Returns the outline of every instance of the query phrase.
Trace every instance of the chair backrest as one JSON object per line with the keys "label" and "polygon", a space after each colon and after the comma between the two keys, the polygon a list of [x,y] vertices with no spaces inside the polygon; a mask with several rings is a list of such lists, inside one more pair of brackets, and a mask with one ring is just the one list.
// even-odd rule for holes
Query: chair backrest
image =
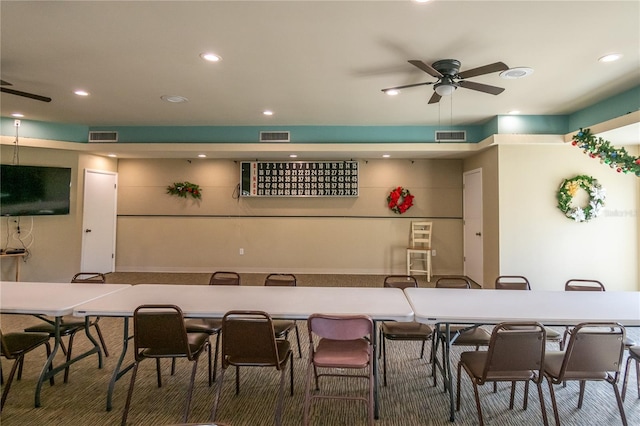
{"label": "chair backrest", "polygon": [[411,227],[409,243],[410,247],[421,248],[431,248],[432,222],[419,221],[417,222],[412,222]]}
{"label": "chair backrest", "polygon": [[503,275],[497,277],[495,281],[495,289],[500,290],[531,290],[530,284],[527,278],[523,276],[509,275]]}
{"label": "chair backrest", "polygon": [[222,364],[224,369],[231,365],[274,366],[279,369],[281,364],[271,317],[268,313],[261,311],[239,310],[232,310],[225,314],[222,321]]}
{"label": "chair backrest", "polygon": [[417,279],[413,276],[407,275],[391,275],[384,278],[384,287],[388,287],[397,288],[404,290],[406,288],[413,288],[418,287]]}
{"label": "chair backrest", "polygon": [[435,286],[437,288],[442,288],[465,289],[470,289],[471,285],[470,281],[467,277],[461,276],[444,276],[446,277],[441,277],[437,279]]}
{"label": "chair backrest", "polygon": [[240,276],[237,272],[221,271],[217,271],[212,274],[210,278],[209,285],[240,285]]}
{"label": "chair backrest", "polygon": [[190,349],[189,343],[184,321],[183,313],[179,307],[174,305],[141,305],[135,309],[133,317],[135,356],[138,361],[146,357],[159,357],[186,356],[189,360],[193,359]]}
{"label": "chair backrest", "polygon": [[368,315],[332,315],[316,313],[309,316],[307,321],[310,339],[313,333],[320,337],[333,340],[355,340],[367,337],[370,339],[373,337],[373,321]]}
{"label": "chair backrest", "polygon": [[269,274],[265,279],[264,286],[297,286],[297,280],[295,275],[291,274],[273,273],[275,274]]}
{"label": "chair backrest", "polygon": [[545,328],[539,322],[505,322],[496,325],[493,330],[489,344],[486,362],[483,371],[482,380],[493,373],[502,373],[529,371],[537,371],[537,378],[538,382],[542,380],[543,376],[542,372],[544,365],[546,334]]}
{"label": "chair backrest", "polygon": [[625,330],[623,326],[617,323],[599,322],[581,323],[569,331],[569,341],[559,375],[559,380],[563,379],[564,375],[568,372],[574,373],[579,372],[581,378],[588,379],[590,375],[596,379],[602,379],[602,372],[614,373],[615,380],[617,381],[625,347],[624,343],[625,335]]}
{"label": "chair backrest", "polygon": [[605,287],[601,282],[597,280],[585,279],[569,279],[565,284],[565,291],[605,291]]}
{"label": "chair backrest", "polygon": [[101,273],[89,272],[81,272],[74,275],[71,280],[71,283],[89,283],[102,284],[106,282],[106,278],[105,274]]}

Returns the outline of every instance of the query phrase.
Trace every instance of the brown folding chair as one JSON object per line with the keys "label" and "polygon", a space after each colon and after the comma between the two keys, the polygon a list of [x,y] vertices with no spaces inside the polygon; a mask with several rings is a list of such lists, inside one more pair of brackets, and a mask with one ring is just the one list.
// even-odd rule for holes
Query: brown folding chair
{"label": "brown folding chair", "polygon": [[[186,329],[188,333],[206,333],[210,336],[216,336],[215,354],[212,368],[211,363],[209,363],[209,387],[216,379],[216,374],[218,362],[220,335],[222,327],[222,320],[209,318],[194,318],[185,320]],[[236,272],[222,271],[217,271],[212,274],[210,278],[209,285],[240,285],[241,281],[240,275]],[[174,373],[175,367],[175,362],[172,362],[172,374]]]}
{"label": "brown folding chair", "polygon": [[[421,360],[423,358],[425,346],[427,341],[432,339],[433,335],[433,330],[429,325],[416,322],[404,322],[386,321],[381,324],[380,331],[381,353],[383,360],[383,370],[384,386],[387,386],[387,370],[386,347],[386,340],[405,341],[418,341],[422,342],[420,356]],[[384,278],[384,287],[398,288],[403,290],[406,288],[417,288],[418,284],[415,276],[401,275],[391,275]]]}
{"label": "brown folding chair", "polygon": [[[74,340],[76,333],[85,329],[85,319],[69,315],[61,317],[60,330],[60,337],[68,336],[68,345],[66,348],[61,339],[60,346],[66,356],[66,361],[69,362],[72,357],[72,352]],[[42,333],[48,333],[50,337],[55,338],[55,319],[41,316],[37,317],[43,320],[40,324],[23,329],[25,332]],[[106,282],[105,274],[90,272],[82,272],[74,275],[71,280],[71,283],[102,284]],[[101,330],[98,323],[100,318],[96,317],[95,319],[89,321],[89,327],[94,327],[99,338],[105,356],[108,357],[109,353]],[[68,365],[64,374],[64,383],[68,382],[70,369]]]}
{"label": "brown folding chair", "polygon": [[[218,384],[210,421],[215,422],[221,393],[224,382],[224,374],[229,366],[235,366],[237,374],[239,367],[274,367],[281,372],[278,400],[275,413],[275,425],[279,426],[282,422],[283,400],[286,365],[290,360],[290,392],[293,396],[293,354],[291,350],[289,341],[282,339],[276,339],[273,328],[272,319],[268,313],[260,311],[252,311],[237,310],[227,312],[224,316],[222,322],[222,363],[219,383]],[[239,375],[236,374],[236,395],[239,391]]]}
{"label": "brown folding chair", "polygon": [[629,355],[627,359],[624,377],[622,392],[622,400],[625,400],[628,381],[630,370],[631,363],[634,362],[636,370],[636,376],[637,392],[639,400],[640,398],[640,346],[633,346],[629,348]]}
{"label": "brown folding chair", "polygon": [[[47,357],[51,355],[51,347],[49,341],[50,337],[49,333],[20,332],[13,332],[5,334],[0,329],[0,345],[1,355],[8,359],[15,359],[6,383],[2,380],[4,388],[2,394],[0,406],[0,411],[3,409],[17,369],[18,371],[17,380],[21,379],[25,355],[29,352],[43,345],[46,347]],[[49,380],[51,385],[55,384],[53,375]],[[49,365],[49,371],[53,369],[53,365]],[[0,366],[0,375],[2,374]]]}
{"label": "brown folding chair", "polygon": [[546,333],[544,327],[536,322],[505,322],[495,326],[493,330],[487,351],[462,352],[458,365],[457,392],[457,410],[460,410],[461,371],[463,367],[470,378],[473,385],[476,405],[480,426],[484,425],[481,405],[477,387],[486,383],[504,381],[512,383],[509,409],[513,409],[514,404],[515,386],[516,381],[524,381],[525,385],[523,409],[527,409],[529,381],[536,384],[540,401],[542,416],[544,424],[548,425],[543,393],[541,384],[544,376],[544,366]]}
{"label": "brown folding chair", "polygon": [[[297,345],[300,359],[302,357],[301,350],[301,346],[298,326],[296,321],[292,320],[272,320],[273,325],[276,338],[283,338],[288,339],[288,335],[291,330],[295,330]],[[284,274],[278,273],[276,274],[269,274],[265,279],[264,286],[296,286],[298,282],[294,274]]]}
{"label": "brown folding chair", "polygon": [[134,361],[131,380],[122,418],[122,426],[126,425],[127,418],[134,388],[135,380],[139,365],[144,360],[150,358],[156,360],[157,379],[158,387],[162,386],[160,370],[160,359],[181,357],[187,359],[193,363],[186,404],[182,421],[187,422],[189,413],[198,361],[202,352],[210,348],[209,335],[205,333],[187,333],[185,326],[182,310],[176,305],[142,305],[135,309],[133,317],[134,329]]}
{"label": "brown folding chair", "polygon": [[[484,329],[476,326],[453,324],[449,326],[450,334],[455,334],[459,333],[454,341],[453,345],[458,346],[474,346],[477,351],[480,346],[488,346],[491,337],[491,333]],[[471,284],[469,278],[462,276],[442,276],[436,282],[435,288],[442,288],[466,290],[471,289]],[[436,334],[437,338],[433,339],[432,354],[432,368],[434,383],[434,387],[437,382],[437,375],[436,360],[438,345],[442,343],[442,356],[444,361],[445,355],[446,335],[446,326],[441,324],[437,330]]]}
{"label": "brown folding chair", "polygon": [[624,350],[625,328],[618,323],[598,322],[579,324],[569,331],[569,340],[565,351],[546,352],[544,370],[549,386],[556,424],[560,424],[558,409],[553,386],[571,380],[580,382],[580,392],[578,402],[578,408],[582,407],[586,381],[605,381],[612,385],[616,398],[622,422],[626,426],[627,422],[621,397],[617,384],[619,379]]}
{"label": "brown folding chair", "polygon": [[[374,426],[374,382],[373,359],[374,355],[372,343],[374,335],[374,325],[372,319],[365,315],[335,315],[313,314],[308,318],[309,348],[309,358],[306,382],[303,425],[308,426],[311,406],[314,399],[335,399],[363,401],[368,404],[368,425]],[[317,393],[312,396],[311,389],[312,377],[315,377],[316,391],[319,391],[318,378],[324,376],[365,378],[369,380],[369,391],[367,397]],[[366,369],[368,374],[361,374],[344,372],[340,370],[352,371]],[[329,369],[326,373],[318,374],[318,369]],[[319,338],[316,346],[314,342],[314,335]]]}

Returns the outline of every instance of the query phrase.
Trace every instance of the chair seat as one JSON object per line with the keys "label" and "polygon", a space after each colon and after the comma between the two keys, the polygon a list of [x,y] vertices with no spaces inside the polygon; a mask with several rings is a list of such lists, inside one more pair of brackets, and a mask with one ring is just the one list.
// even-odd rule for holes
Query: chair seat
{"label": "chair seat", "polygon": [[382,323],[382,332],[387,339],[394,340],[414,340],[422,338],[426,340],[430,338],[434,330],[428,325],[416,322],[397,322],[389,321]]}
{"label": "chair seat", "polygon": [[633,346],[629,348],[629,356],[633,358],[638,359],[640,360],[640,346]]}
{"label": "chair seat", "polygon": [[[488,345],[491,335],[488,331],[479,327],[478,327],[462,332],[461,332],[453,344],[456,345],[467,346],[484,345]],[[451,335],[461,330],[466,328],[468,326],[450,325],[450,331]],[[447,330],[444,325],[440,325],[440,332],[443,333]]]}
{"label": "chair seat", "polygon": [[[209,338],[209,334],[205,333],[189,333],[187,334],[190,351],[195,358],[199,352],[205,348]],[[174,354],[172,350],[166,350],[160,347],[154,348],[147,348],[142,351],[142,356],[150,358],[187,357],[185,353]]]}
{"label": "chair seat", "polygon": [[278,338],[284,337],[284,335],[290,331],[295,328],[295,321],[291,320],[272,320],[274,331],[275,336]]}
{"label": "chair seat", "polygon": [[28,352],[38,346],[47,342],[50,338],[49,333],[37,333],[8,333],[3,335],[9,353],[2,352],[2,354],[9,359],[17,357],[23,353]]}
{"label": "chair seat", "polygon": [[[460,357],[460,361],[466,366],[468,370],[474,378],[482,378],[483,373],[488,355],[488,351],[474,351],[472,352],[463,352]],[[515,380],[522,381],[528,380],[534,378],[534,373],[531,371],[528,372],[524,371],[492,371],[487,374],[487,381],[511,381]]]}
{"label": "chair seat", "polygon": [[[60,335],[65,336],[78,331],[79,329],[84,328],[84,320],[78,320],[74,322],[67,322],[61,323],[60,328]],[[41,323],[30,327],[25,328],[24,331],[26,332],[47,333],[51,335],[55,334],[55,326],[46,322]]]}
{"label": "chair seat", "polygon": [[624,339],[624,343],[625,347],[630,349],[632,347],[637,345],[637,343],[632,339],[628,337],[625,337]]}
{"label": "chair seat", "polygon": [[185,319],[185,326],[188,333],[206,333],[209,335],[213,335],[217,334],[221,331],[222,327],[222,319],[217,319],[205,318],[203,319],[196,318],[192,319]]}
{"label": "chair seat", "polygon": [[[552,352],[547,352],[545,356],[545,362],[544,369],[545,373],[553,377],[559,377],[560,371],[565,355],[565,351],[554,351]],[[608,371],[589,371],[585,372],[575,371],[567,371],[565,374],[565,379],[576,380],[584,379],[585,380],[605,380],[608,376]]]}
{"label": "chair seat", "polygon": [[316,367],[337,368],[365,368],[369,362],[369,344],[367,340],[361,339],[347,341],[327,339],[321,339],[316,349],[313,360]]}

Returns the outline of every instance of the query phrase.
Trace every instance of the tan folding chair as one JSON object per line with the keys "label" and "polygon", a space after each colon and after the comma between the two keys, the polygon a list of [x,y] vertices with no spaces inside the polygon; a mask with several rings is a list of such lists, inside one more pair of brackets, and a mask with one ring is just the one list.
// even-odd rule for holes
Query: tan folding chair
{"label": "tan folding chair", "polygon": [[617,384],[619,379],[624,350],[625,328],[617,323],[597,322],[579,324],[569,331],[569,340],[565,351],[546,352],[544,371],[549,386],[556,424],[560,425],[559,415],[553,385],[574,380],[580,381],[580,392],[578,402],[578,408],[582,407],[586,381],[605,381],[613,387],[623,426],[627,424],[623,404]]}
{"label": "tan folding chair", "polygon": [[[294,329],[296,336],[297,346],[300,358],[302,359],[301,346],[298,326],[296,320],[274,320],[272,321],[276,338],[283,338],[288,339],[289,332]],[[264,286],[297,286],[297,280],[295,275],[291,274],[274,273],[268,275],[265,279]]]}
{"label": "tan folding chair", "polygon": [[[0,406],[0,411],[3,409],[17,369],[18,371],[17,380],[21,379],[25,355],[35,349],[43,345],[46,347],[47,357],[51,356],[51,347],[49,341],[50,337],[49,333],[20,332],[13,332],[5,334],[0,329],[0,345],[1,355],[7,359],[11,359],[15,360],[6,383],[3,383],[3,389]],[[52,375],[49,380],[51,385],[54,385],[54,378]],[[53,369],[53,365],[49,365],[49,371]]]}
{"label": "tan folding chair", "polygon": [[[432,222],[422,221],[417,222],[412,222],[410,232],[409,245],[406,250],[406,275],[411,275],[414,273],[422,273],[427,275],[427,281],[430,282],[432,273],[431,263],[431,248]],[[421,267],[417,266],[420,262]]]}
{"label": "tan folding chair", "polygon": [[[425,346],[427,341],[432,339],[433,335],[433,330],[429,325],[416,322],[404,322],[386,321],[381,323],[380,332],[381,352],[383,360],[383,370],[384,386],[387,386],[387,368],[386,345],[386,340],[403,341],[418,341],[422,342],[420,356],[421,360],[423,358]],[[398,288],[403,290],[406,288],[417,288],[418,286],[416,278],[412,276],[402,275],[391,275],[384,278],[384,287]]]}
{"label": "tan folding chair", "polygon": [[218,384],[210,421],[215,422],[221,393],[224,382],[224,374],[229,366],[236,366],[236,395],[239,391],[239,382],[238,367],[273,367],[281,373],[278,400],[275,413],[275,424],[278,426],[282,424],[283,399],[285,376],[287,361],[290,365],[290,392],[293,396],[294,379],[293,374],[293,354],[288,340],[275,338],[272,321],[268,313],[260,311],[233,310],[226,313],[222,321],[222,363],[219,383]]}
{"label": "tan folding chair", "polygon": [[[85,319],[69,315],[61,317],[60,330],[60,337],[68,336],[68,345],[66,348],[61,339],[60,346],[65,356],[68,363],[71,359],[74,340],[76,333],[85,329]],[[106,280],[105,274],[92,272],[82,272],[74,275],[70,283],[100,284],[104,284]],[[55,338],[55,319],[41,316],[37,316],[44,321],[39,324],[24,329],[25,332],[42,333],[48,333],[50,337]],[[89,327],[94,327],[98,336],[103,352],[107,358],[109,354],[102,332],[98,323],[100,318],[96,317],[95,319],[89,321]],[[68,382],[70,368],[68,365],[64,374],[64,383]]]}
{"label": "tan folding chair", "polygon": [[134,331],[134,361],[131,380],[121,422],[122,426],[126,425],[130,405],[139,364],[146,359],[155,359],[158,387],[162,386],[160,370],[160,359],[181,357],[193,362],[191,376],[187,394],[187,398],[182,421],[187,423],[190,408],[198,362],[201,353],[210,348],[209,335],[205,333],[187,333],[185,326],[182,310],[176,305],[142,305],[135,309],[133,317]]}
{"label": "tan folding chair", "polygon": [[457,394],[457,411],[460,407],[461,372],[463,368],[470,378],[473,385],[476,404],[480,426],[484,425],[481,405],[477,386],[492,382],[511,382],[510,410],[514,405],[515,383],[519,381],[525,381],[523,409],[527,409],[529,382],[535,383],[538,389],[542,416],[544,424],[548,425],[543,393],[541,384],[544,376],[544,367],[546,331],[541,324],[534,322],[505,322],[495,326],[493,330],[487,351],[463,352],[458,363]]}
{"label": "tan folding chair", "polygon": [[[374,422],[374,390],[373,351],[374,325],[372,320],[369,316],[361,315],[335,315],[313,314],[308,318],[309,348],[309,358],[306,382],[303,424],[307,426],[309,422],[312,402],[316,399],[334,399],[363,401],[368,404],[368,425],[373,426]],[[369,391],[367,397],[319,393],[319,378],[328,376],[364,378],[369,380]],[[316,393],[312,395],[311,383],[315,376]],[[349,373],[352,371],[366,369],[366,374]],[[322,369],[328,372],[319,374],[317,369]],[[319,338],[316,346],[314,336]]]}
{"label": "tan folding chair", "polygon": [[[218,362],[220,338],[222,323],[222,319],[204,318],[194,318],[185,320],[186,329],[188,333],[206,333],[210,336],[216,336],[215,354],[212,369],[211,362],[209,362],[209,387],[216,379],[216,375]],[[210,278],[209,285],[241,285],[241,280],[240,276],[237,272],[222,271],[217,271],[212,274]],[[175,368],[175,362],[172,362],[172,369],[171,373],[174,374]],[[212,357],[209,354],[209,359]]]}

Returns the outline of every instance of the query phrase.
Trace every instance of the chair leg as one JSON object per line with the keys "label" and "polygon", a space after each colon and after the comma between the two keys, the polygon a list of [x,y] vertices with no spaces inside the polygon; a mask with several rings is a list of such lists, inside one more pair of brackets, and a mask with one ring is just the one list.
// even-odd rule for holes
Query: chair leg
{"label": "chair leg", "polygon": [[18,364],[18,368],[16,380],[19,381],[21,380],[22,376],[23,366],[24,362],[24,358],[22,357],[18,360],[20,361]]}
{"label": "chair leg", "polygon": [[477,410],[479,421],[479,425],[482,426],[484,425],[483,418],[482,410],[479,397],[478,388],[477,384],[476,384],[475,380],[471,380],[474,388],[474,392]]}
{"label": "chair leg", "polygon": [[543,392],[542,387],[542,383],[541,385],[542,380],[539,380],[537,384],[538,394],[540,402],[541,410],[544,426],[548,426],[548,421],[545,404]]}
{"label": "chair leg", "polygon": [[299,358],[302,358],[301,345],[300,340],[299,329],[297,323],[298,322],[294,322],[295,327],[295,331],[297,344],[299,356]]}
{"label": "chair leg", "polygon": [[612,384],[616,398],[623,426],[627,426],[627,421],[626,416],[624,410],[623,402],[620,395],[617,384],[614,382],[610,384]]}
{"label": "chair leg", "polygon": [[293,357],[293,353],[291,353],[290,356],[290,395],[293,396],[294,392],[294,374]]}
{"label": "chair leg", "polygon": [[[311,404],[311,388],[312,374],[314,374],[314,366],[310,357],[307,367],[305,389],[305,395],[303,407],[303,426],[309,426],[309,419]],[[316,388],[317,386],[317,375],[316,377]]]}
{"label": "chair leg", "polygon": [[127,421],[128,414],[131,400],[135,382],[137,372],[139,363],[135,362],[133,366],[131,379],[129,389],[126,400],[121,423],[121,426],[125,426]]}
{"label": "chair leg", "polygon": [[214,359],[212,379],[214,383],[216,380],[217,368],[219,352],[219,347],[221,335],[222,334],[218,333],[216,335],[216,342]]}
{"label": "chair leg", "polygon": [[101,344],[105,357],[109,357],[109,353],[101,330],[98,324],[97,323],[97,318],[95,323],[93,324]]}
{"label": "chair leg", "polygon": [[278,399],[275,414],[275,426],[281,426],[282,413],[283,409],[283,404],[284,388],[285,380],[286,368],[283,368],[280,373],[280,382],[278,394]]}
{"label": "chair leg", "polygon": [[[460,411],[460,404],[461,384],[461,371],[462,363],[460,362],[458,364],[457,371],[457,375],[456,396],[456,411]],[[471,380],[473,380],[472,377]]]}
{"label": "chair leg", "polygon": [[219,402],[224,380],[224,374],[226,370],[223,365],[220,372],[219,380],[215,394],[214,403],[212,407],[211,418],[211,422],[215,422]]}
{"label": "chair leg", "polygon": [[584,397],[584,393],[586,384],[586,381],[585,380],[581,380],[580,383],[580,387],[578,404],[578,408],[581,410]]}
{"label": "chair leg", "polygon": [[552,407],[553,409],[555,422],[557,426],[559,426],[560,422],[557,404],[555,396],[555,394],[551,380],[547,378],[548,385],[549,387],[549,391],[552,403]]}
{"label": "chair leg", "polygon": [[[622,391],[621,395],[622,401],[625,401],[627,387],[631,364],[634,360],[632,357],[628,357],[626,364],[625,369],[623,384]],[[638,361],[635,362],[636,368],[636,372],[638,376],[638,370]],[[640,390],[640,382],[638,385],[638,389]],[[638,394],[640,399],[640,391]]]}
{"label": "chair leg", "polygon": [[173,376],[175,373],[175,369],[176,361],[175,356],[173,359],[172,357],[171,370],[170,374]]}
{"label": "chair leg", "polygon": [[7,397],[9,391],[15,374],[18,367],[19,363],[25,355],[23,355],[15,360],[3,390],[2,395],[0,402],[0,411],[2,410],[5,404]]}
{"label": "chair leg", "polygon": [[[373,360],[370,356],[369,363],[369,384],[368,407],[368,426],[374,426],[374,377],[373,364]],[[375,356],[375,353],[372,353],[371,356]]]}
{"label": "chair leg", "polygon": [[386,348],[386,338],[384,338],[384,334],[381,341],[382,350],[383,366],[383,385],[387,387],[387,369]]}
{"label": "chair leg", "polygon": [[240,387],[240,370],[238,366],[236,366],[236,395],[239,395]]}
{"label": "chair leg", "polygon": [[[158,388],[160,388],[162,385],[161,372],[160,359],[158,358],[156,358],[156,371]],[[172,362],[175,363],[175,358],[173,358]]]}
{"label": "chair leg", "polygon": [[[510,398],[509,409],[512,410],[514,405],[515,391],[515,382],[512,382],[512,384],[510,394]],[[493,383],[496,384],[496,382]],[[525,394],[526,396],[526,393]]]}
{"label": "chair leg", "polygon": [[[525,384],[523,403],[523,410],[526,410],[528,406],[528,401],[529,385],[529,381],[526,381]],[[513,390],[512,393],[515,389],[515,383],[517,382],[512,382],[512,388]]]}
{"label": "chair leg", "polygon": [[425,346],[426,342],[426,340],[422,340],[421,350],[420,355],[420,359],[423,359],[424,355]]}
{"label": "chair leg", "polygon": [[208,383],[209,387],[211,387],[213,383],[212,359],[212,347],[210,342],[210,338],[209,337],[206,349],[208,356]]}
{"label": "chair leg", "polygon": [[187,399],[185,409],[183,416],[183,422],[187,423],[189,414],[193,391],[198,362],[199,357],[196,357],[193,362],[192,372],[191,374],[189,386],[187,394]]}

